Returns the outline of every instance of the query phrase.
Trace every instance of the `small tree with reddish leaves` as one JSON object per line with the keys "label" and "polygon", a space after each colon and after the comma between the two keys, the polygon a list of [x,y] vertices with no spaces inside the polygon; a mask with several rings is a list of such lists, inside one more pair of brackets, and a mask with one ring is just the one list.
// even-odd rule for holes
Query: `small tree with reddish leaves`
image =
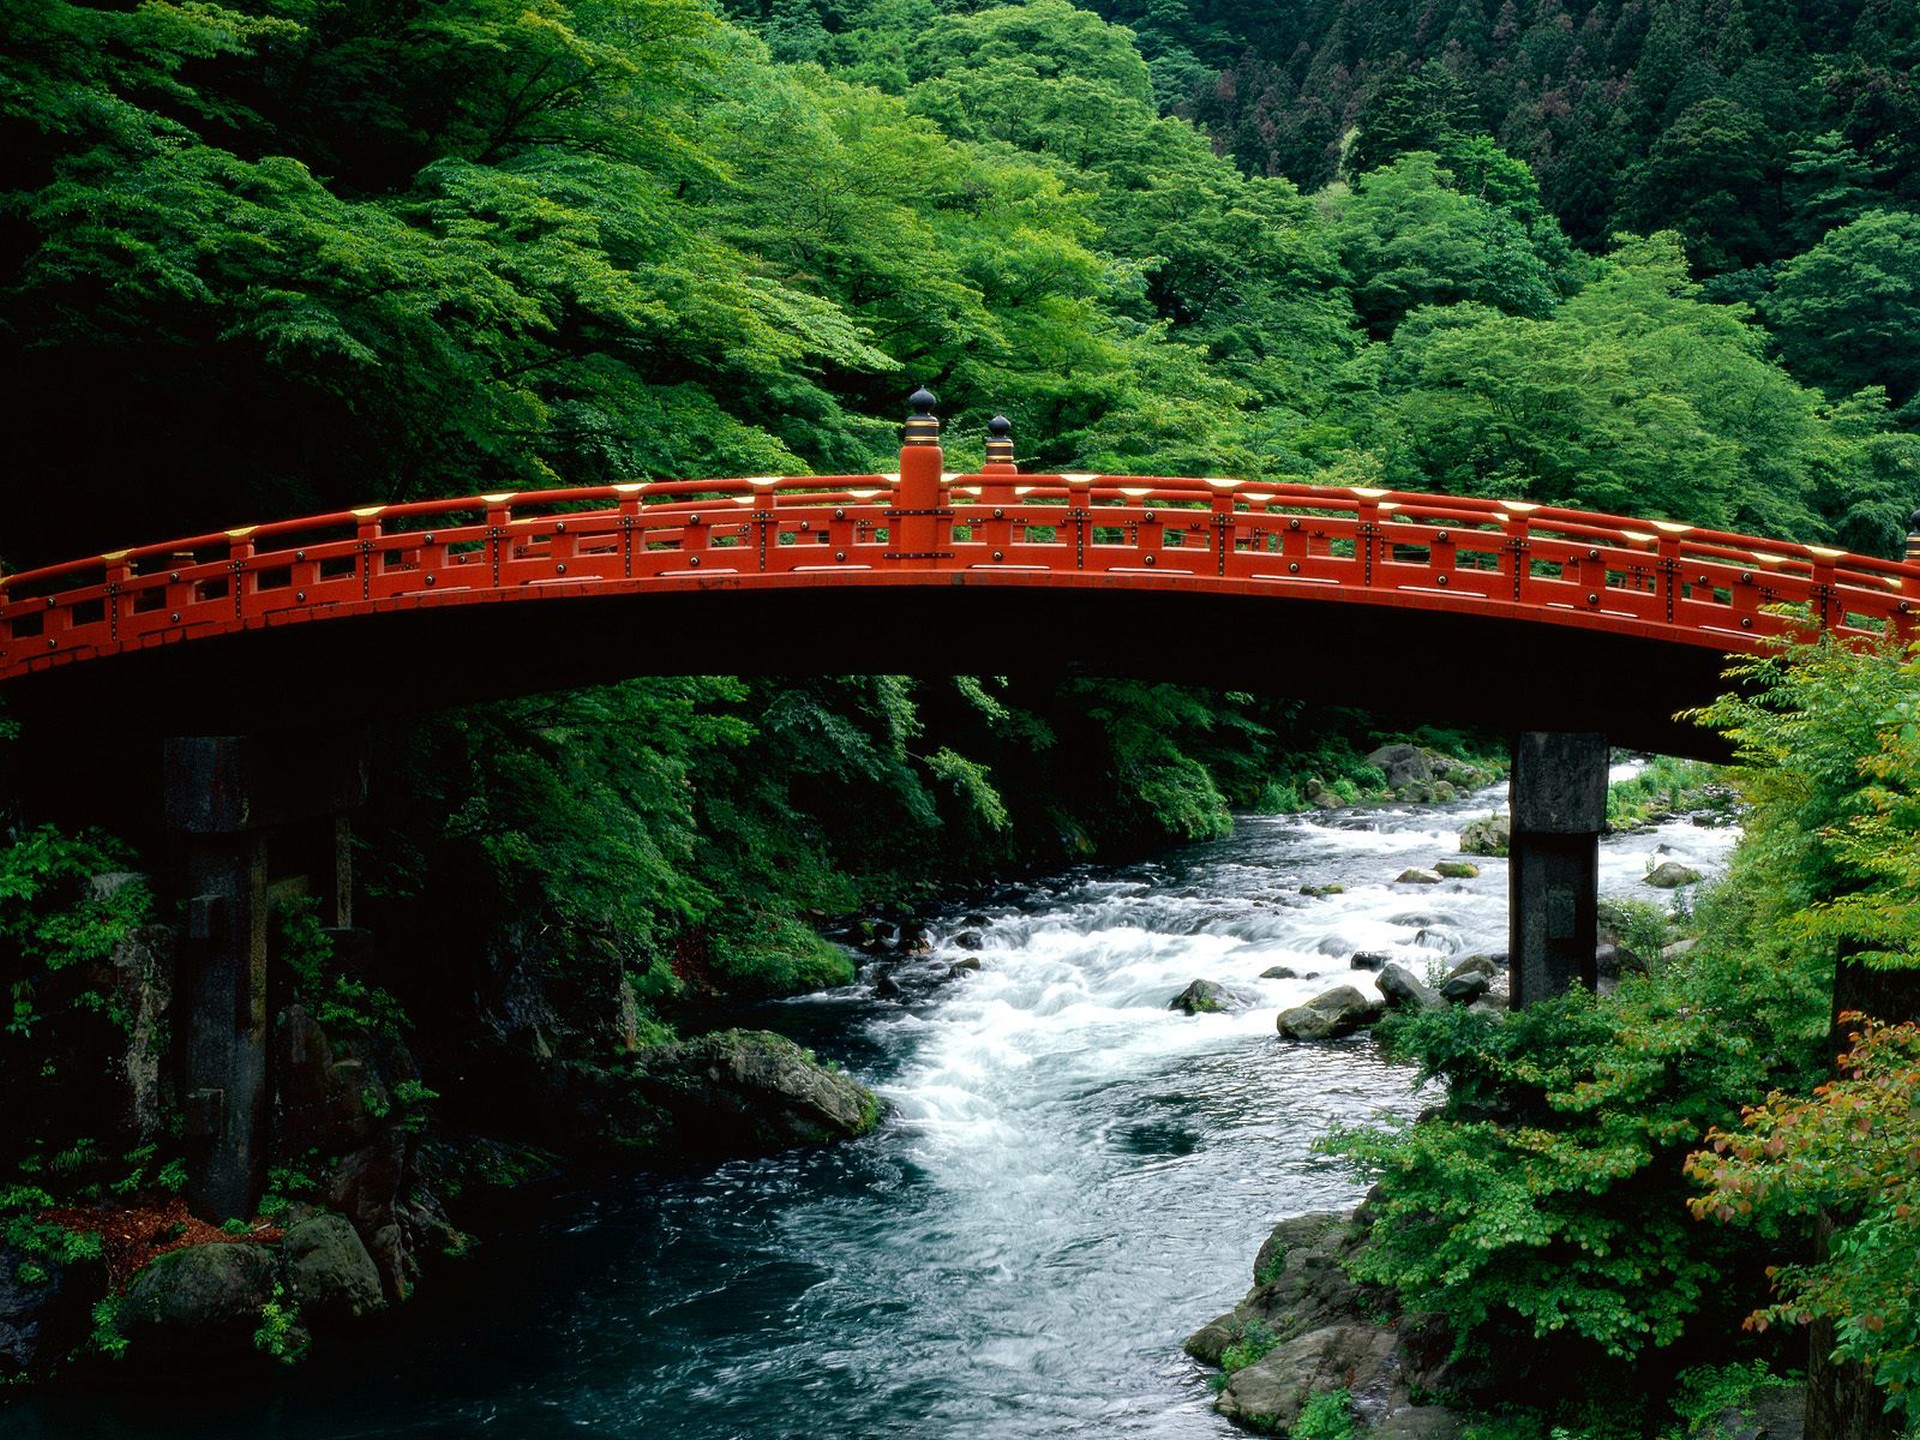
{"label": "small tree with reddish leaves", "polygon": [[1754,1330],[1826,1316],[1834,1321],[1837,1353],[1860,1363],[1888,1396],[1889,1408],[1910,1423],[1920,1419],[1920,1109],[1920,1024],[1881,1024],[1855,1014],[1852,1050],[1839,1061],[1840,1077],[1816,1088],[1810,1099],[1774,1092],[1764,1104],[1746,1109],[1739,1130],[1709,1132],[1709,1147],[1689,1157],[1688,1172],[1708,1188],[1690,1203],[1696,1216],[1771,1224],[1781,1217],[1827,1211],[1847,1219],[1821,1259],[1774,1268],[1775,1303],[1754,1312],[1745,1323]]}

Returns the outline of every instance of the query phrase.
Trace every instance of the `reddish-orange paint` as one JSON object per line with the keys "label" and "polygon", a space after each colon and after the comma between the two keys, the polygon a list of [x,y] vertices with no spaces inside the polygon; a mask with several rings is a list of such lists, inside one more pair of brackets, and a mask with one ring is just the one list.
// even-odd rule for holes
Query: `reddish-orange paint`
{"label": "reddish-orange paint", "polygon": [[1914,639],[1920,566],[1689,527],[1510,502],[1287,483],[1095,475],[1021,475],[1008,464],[972,476],[945,476],[937,443],[906,446],[900,476],[776,477],[649,483],[417,502],[319,516],[164,542],[0,579],[0,681],[59,665],[237,631],[389,611],[545,597],[692,588],[944,585],[1095,587],[1272,595],[1517,618],[1736,652],[1761,652],[1770,638],[1823,628],[1856,640]]}

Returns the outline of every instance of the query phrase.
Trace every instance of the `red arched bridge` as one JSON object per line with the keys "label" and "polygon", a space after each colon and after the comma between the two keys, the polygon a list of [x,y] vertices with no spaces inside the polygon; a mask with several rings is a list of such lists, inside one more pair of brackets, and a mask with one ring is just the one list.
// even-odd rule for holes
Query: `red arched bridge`
{"label": "red arched bridge", "polygon": [[1689,752],[1706,739],[1671,716],[1720,689],[1723,655],[1822,630],[1862,643],[1913,640],[1920,569],[1829,549],[1523,503],[1223,479],[1019,473],[1004,420],[995,420],[980,474],[946,474],[930,394],[916,393],[898,475],[756,478],[614,485],[377,506],[137,547],[0,580],[0,693],[44,751],[15,778],[67,801],[88,788],[120,824],[142,790],[163,790],[165,849],[184,904],[179,1063],[196,1208],[216,1218],[247,1213],[258,1192],[271,1092],[265,915],[271,886],[283,879],[317,891],[330,924],[351,925],[350,813],[365,793],[365,760],[352,723],[386,711],[642,673],[780,671],[1002,673],[1074,663],[1420,710],[1427,717],[1492,721],[1518,733],[1512,784],[1511,937],[1515,1005],[1594,979],[1597,835],[1605,826],[1607,740]]}
{"label": "red arched bridge", "polygon": [[[1670,716],[1714,694],[1725,652],[1760,652],[1774,639],[1820,629],[1862,641],[1914,638],[1920,568],[1814,546],[1525,503],[1235,479],[1020,473],[999,420],[980,474],[946,474],[929,396],[909,425],[899,474],[709,479],[486,495],[375,506],[146,545],[0,579],[0,683],[26,713],[114,707],[130,687],[195,728],[281,705],[322,716],[651,671],[861,670],[1002,672],[1068,660],[1376,703],[1413,700],[1433,714],[1537,728],[1602,730],[1620,741],[1686,751],[1704,743]],[[96,663],[165,652],[165,664]]]}

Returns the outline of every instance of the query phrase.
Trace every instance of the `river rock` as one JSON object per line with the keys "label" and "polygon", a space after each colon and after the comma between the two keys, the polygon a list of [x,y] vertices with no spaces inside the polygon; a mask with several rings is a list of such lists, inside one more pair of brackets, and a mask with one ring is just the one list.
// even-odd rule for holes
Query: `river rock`
{"label": "river rock", "polygon": [[340,1214],[323,1213],[289,1227],[281,1246],[290,1294],[298,1302],[303,1319],[323,1321],[355,1318],[385,1308],[380,1274],[350,1221]]}
{"label": "river rock", "polygon": [[1800,1440],[1804,1433],[1806,1398],[1803,1384],[1771,1387],[1753,1392],[1743,1404],[1727,1407],[1700,1433],[1708,1440]]}
{"label": "river rock", "polygon": [[1304,1005],[1284,1011],[1277,1018],[1277,1029],[1282,1036],[1293,1039],[1312,1040],[1335,1038],[1349,1034],[1376,1022],[1384,1011],[1384,1003],[1377,999],[1370,999],[1353,986],[1339,986],[1312,999]]}
{"label": "river rock", "polygon": [[1206,1364],[1218,1366],[1226,1350],[1257,1326],[1284,1339],[1332,1323],[1357,1323],[1365,1317],[1362,1290],[1347,1274],[1342,1261],[1353,1244],[1354,1230],[1350,1215],[1337,1212],[1316,1212],[1279,1221],[1260,1248],[1253,1265],[1254,1287],[1235,1309],[1196,1331],[1185,1343],[1186,1352]]}
{"label": "river rock", "polygon": [[969,929],[955,935],[952,943],[957,948],[970,951],[980,951],[984,946],[984,940],[980,931]]}
{"label": "river rock", "polygon": [[876,1097],[852,1079],[826,1067],[793,1041],[767,1032],[729,1030],[645,1050],[636,1057],[633,1080],[644,1097],[671,1117],[673,1144],[692,1153],[740,1155],[764,1153],[855,1136],[870,1130],[879,1117]]}
{"label": "river rock", "polygon": [[1416,867],[1411,867],[1399,873],[1394,883],[1429,885],[1441,883],[1443,877],[1434,870]]}
{"label": "river rock", "polygon": [[1470,862],[1462,861],[1440,860],[1432,866],[1434,872],[1443,878],[1452,879],[1469,879],[1478,878],[1480,871],[1478,866]]}
{"label": "river rock", "polygon": [[1169,1002],[1168,1009],[1182,1012],[1190,1016],[1205,1013],[1229,1013],[1247,1008],[1247,1001],[1216,981],[1195,978],[1182,993]]}
{"label": "river rock", "polygon": [[1439,999],[1453,1005],[1469,1005],[1489,992],[1492,981],[1490,976],[1476,969],[1449,978],[1440,986]]}
{"label": "river rock", "polygon": [[1309,898],[1317,898],[1346,893],[1344,885],[1336,883],[1322,885],[1306,884],[1301,885],[1298,892],[1301,896]]}
{"label": "river rock", "polygon": [[1398,964],[1389,964],[1382,969],[1376,981],[1389,1009],[1433,1009],[1441,1005],[1440,997],[1409,970]]}
{"label": "river rock", "polygon": [[953,963],[949,968],[948,974],[950,978],[956,978],[964,973],[978,972],[983,968],[981,959],[973,956],[967,956]]}
{"label": "river rock", "polygon": [[1700,872],[1676,861],[1669,860],[1663,862],[1643,878],[1645,883],[1659,889],[1672,889],[1697,883],[1702,877]]}
{"label": "river rock", "polygon": [[142,1359],[242,1355],[253,1353],[252,1335],[261,1323],[262,1309],[272,1298],[277,1269],[272,1251],[253,1243],[209,1243],[189,1246],[159,1256],[135,1276],[118,1308],[118,1327]]}
{"label": "river rock", "polygon": [[1396,1338],[1392,1330],[1366,1325],[1336,1325],[1314,1330],[1282,1344],[1260,1360],[1230,1375],[1215,1404],[1216,1411],[1231,1419],[1250,1423],[1257,1418],[1262,1429],[1281,1434],[1290,1429],[1308,1400],[1319,1394],[1346,1388],[1356,1400],[1377,1388],[1390,1389],[1397,1372]]}
{"label": "river rock", "polygon": [[1349,959],[1349,969],[1369,971],[1379,971],[1390,962],[1390,957],[1383,952],[1359,951],[1352,954]]}
{"label": "river rock", "polygon": [[1462,829],[1460,840],[1461,853],[1492,857],[1503,857],[1509,853],[1511,834],[1511,821],[1509,816],[1491,815],[1471,822]]}
{"label": "river rock", "polygon": [[1265,979],[1294,979],[1301,978],[1299,972],[1287,966],[1276,965],[1270,967],[1262,972],[1260,978]]}
{"label": "river rock", "polygon": [[1418,746],[1406,743],[1397,743],[1380,747],[1366,757],[1367,762],[1383,772],[1387,785],[1397,792],[1418,782],[1430,782],[1433,778],[1432,763],[1426,751]]}
{"label": "river rock", "polygon": [[80,1261],[66,1266],[47,1258],[31,1256],[0,1243],[0,1388],[16,1378],[42,1378],[85,1340],[91,1328],[91,1306],[106,1293],[106,1270],[102,1261]]}

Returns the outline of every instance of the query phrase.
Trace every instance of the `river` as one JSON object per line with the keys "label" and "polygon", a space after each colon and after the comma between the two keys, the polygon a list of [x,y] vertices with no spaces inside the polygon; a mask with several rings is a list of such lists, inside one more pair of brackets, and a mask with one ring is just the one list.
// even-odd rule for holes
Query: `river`
{"label": "river", "polygon": [[[267,1394],[210,1399],[59,1396],[0,1410],[5,1440],[385,1440],[390,1437],[635,1440],[866,1440],[870,1437],[1225,1437],[1240,1433],[1212,1413],[1205,1373],[1181,1354],[1183,1337],[1240,1297],[1258,1244],[1279,1217],[1354,1204],[1363,1187],[1310,1147],[1329,1126],[1410,1114],[1429,1101],[1363,1037],[1315,1045],[1279,1041],[1273,1015],[1342,980],[1353,950],[1387,951],[1420,972],[1473,952],[1505,950],[1506,863],[1482,860],[1479,878],[1424,887],[1392,883],[1402,869],[1455,855],[1459,827],[1502,800],[1494,790],[1449,805],[1240,820],[1234,836],[1124,868],[1091,869],[1018,890],[938,925],[934,955],[908,964],[904,996],[882,1001],[866,985],[777,1007],[776,1021],[877,1088],[893,1112],[878,1134],[854,1144],[567,1196],[405,1310],[405,1324],[323,1356]],[[1603,845],[1602,892],[1654,899],[1640,879],[1657,844],[1709,873],[1722,865],[1734,833],[1677,823]],[[1200,976],[1226,983],[1255,1002],[1242,1014],[1183,1017],[1167,1001]],[[1345,886],[1342,894],[1302,897],[1301,886]],[[945,977],[970,954],[981,969]],[[1261,979],[1275,965],[1303,978]],[[982,948],[955,946],[970,929]]]}

